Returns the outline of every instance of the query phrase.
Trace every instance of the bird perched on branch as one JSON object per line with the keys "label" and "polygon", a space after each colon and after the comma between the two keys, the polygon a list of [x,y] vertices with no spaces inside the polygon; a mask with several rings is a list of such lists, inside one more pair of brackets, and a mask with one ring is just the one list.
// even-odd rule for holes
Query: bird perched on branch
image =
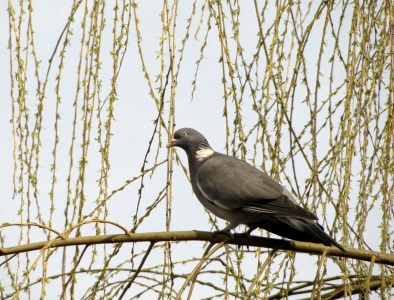
{"label": "bird perched on branch", "polygon": [[183,128],[176,131],[173,139],[167,144],[167,148],[176,146],[184,149],[188,157],[189,169],[193,191],[203,206],[218,217],[229,222],[228,226],[218,232],[226,233],[231,236],[230,230],[241,224],[249,226],[247,233],[248,237],[255,228],[261,228],[290,239],[308,242],[321,243],[327,246],[335,246],[342,250],[346,251],[341,245],[328,235],[320,225],[316,223],[317,217],[297,204],[292,194],[267,174],[257,169],[248,163],[233,157],[216,152],[212,149],[204,136],[196,130],[189,128]]}

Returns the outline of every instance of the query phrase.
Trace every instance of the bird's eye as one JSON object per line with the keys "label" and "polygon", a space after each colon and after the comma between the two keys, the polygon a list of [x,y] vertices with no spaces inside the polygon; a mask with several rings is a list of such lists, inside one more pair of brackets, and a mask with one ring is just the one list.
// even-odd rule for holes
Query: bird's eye
{"label": "bird's eye", "polygon": [[182,136],[186,136],[187,134],[188,133],[184,132],[183,131]]}

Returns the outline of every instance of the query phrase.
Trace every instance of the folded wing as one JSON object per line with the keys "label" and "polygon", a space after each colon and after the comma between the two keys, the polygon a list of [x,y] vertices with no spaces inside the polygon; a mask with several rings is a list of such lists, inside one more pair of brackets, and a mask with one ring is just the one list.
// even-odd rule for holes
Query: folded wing
{"label": "folded wing", "polygon": [[224,209],[231,210],[240,209],[246,212],[268,214],[277,217],[282,217],[305,218],[312,220],[317,220],[316,216],[302,208],[293,201],[289,199],[289,192],[267,174],[257,169],[245,162],[229,156],[220,154],[217,154],[205,162],[200,168],[197,174],[197,186],[205,197],[211,202]]}

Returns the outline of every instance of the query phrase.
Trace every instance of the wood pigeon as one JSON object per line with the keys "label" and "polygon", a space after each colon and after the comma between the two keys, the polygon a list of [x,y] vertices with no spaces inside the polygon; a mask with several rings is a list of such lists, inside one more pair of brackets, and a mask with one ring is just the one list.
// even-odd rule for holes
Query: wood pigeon
{"label": "wood pigeon", "polygon": [[189,128],[183,128],[176,131],[173,139],[167,144],[167,148],[176,146],[182,148],[187,153],[192,187],[195,194],[203,206],[218,217],[228,221],[230,225],[219,231],[231,235],[230,230],[241,224],[249,226],[247,233],[248,237],[255,228],[261,228],[281,236],[295,240],[308,242],[321,243],[327,246],[335,246],[342,250],[347,251],[324,231],[323,227],[316,223],[317,217],[297,204],[291,193],[278,183],[270,176],[247,163],[236,158],[216,152],[212,149],[204,136],[196,130]]}

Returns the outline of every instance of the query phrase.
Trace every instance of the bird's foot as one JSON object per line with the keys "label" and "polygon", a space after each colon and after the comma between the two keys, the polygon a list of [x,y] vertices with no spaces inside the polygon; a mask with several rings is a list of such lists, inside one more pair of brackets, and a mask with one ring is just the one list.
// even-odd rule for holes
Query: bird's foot
{"label": "bird's foot", "polygon": [[217,231],[212,232],[213,235],[215,236],[219,234],[225,234],[231,238],[232,239],[234,239],[234,235],[231,232],[231,231],[225,228],[225,229]]}
{"label": "bird's foot", "polygon": [[257,227],[250,226],[248,230],[243,234],[245,234],[247,238],[252,239],[253,237],[251,236],[251,232],[257,228]]}
{"label": "bird's foot", "polygon": [[227,235],[232,239],[234,239],[234,235],[231,232],[231,230],[235,228],[235,227],[239,225],[238,223],[232,223],[230,222],[224,229],[217,231],[213,232],[213,234],[215,237],[218,233],[219,234],[223,233]]}

